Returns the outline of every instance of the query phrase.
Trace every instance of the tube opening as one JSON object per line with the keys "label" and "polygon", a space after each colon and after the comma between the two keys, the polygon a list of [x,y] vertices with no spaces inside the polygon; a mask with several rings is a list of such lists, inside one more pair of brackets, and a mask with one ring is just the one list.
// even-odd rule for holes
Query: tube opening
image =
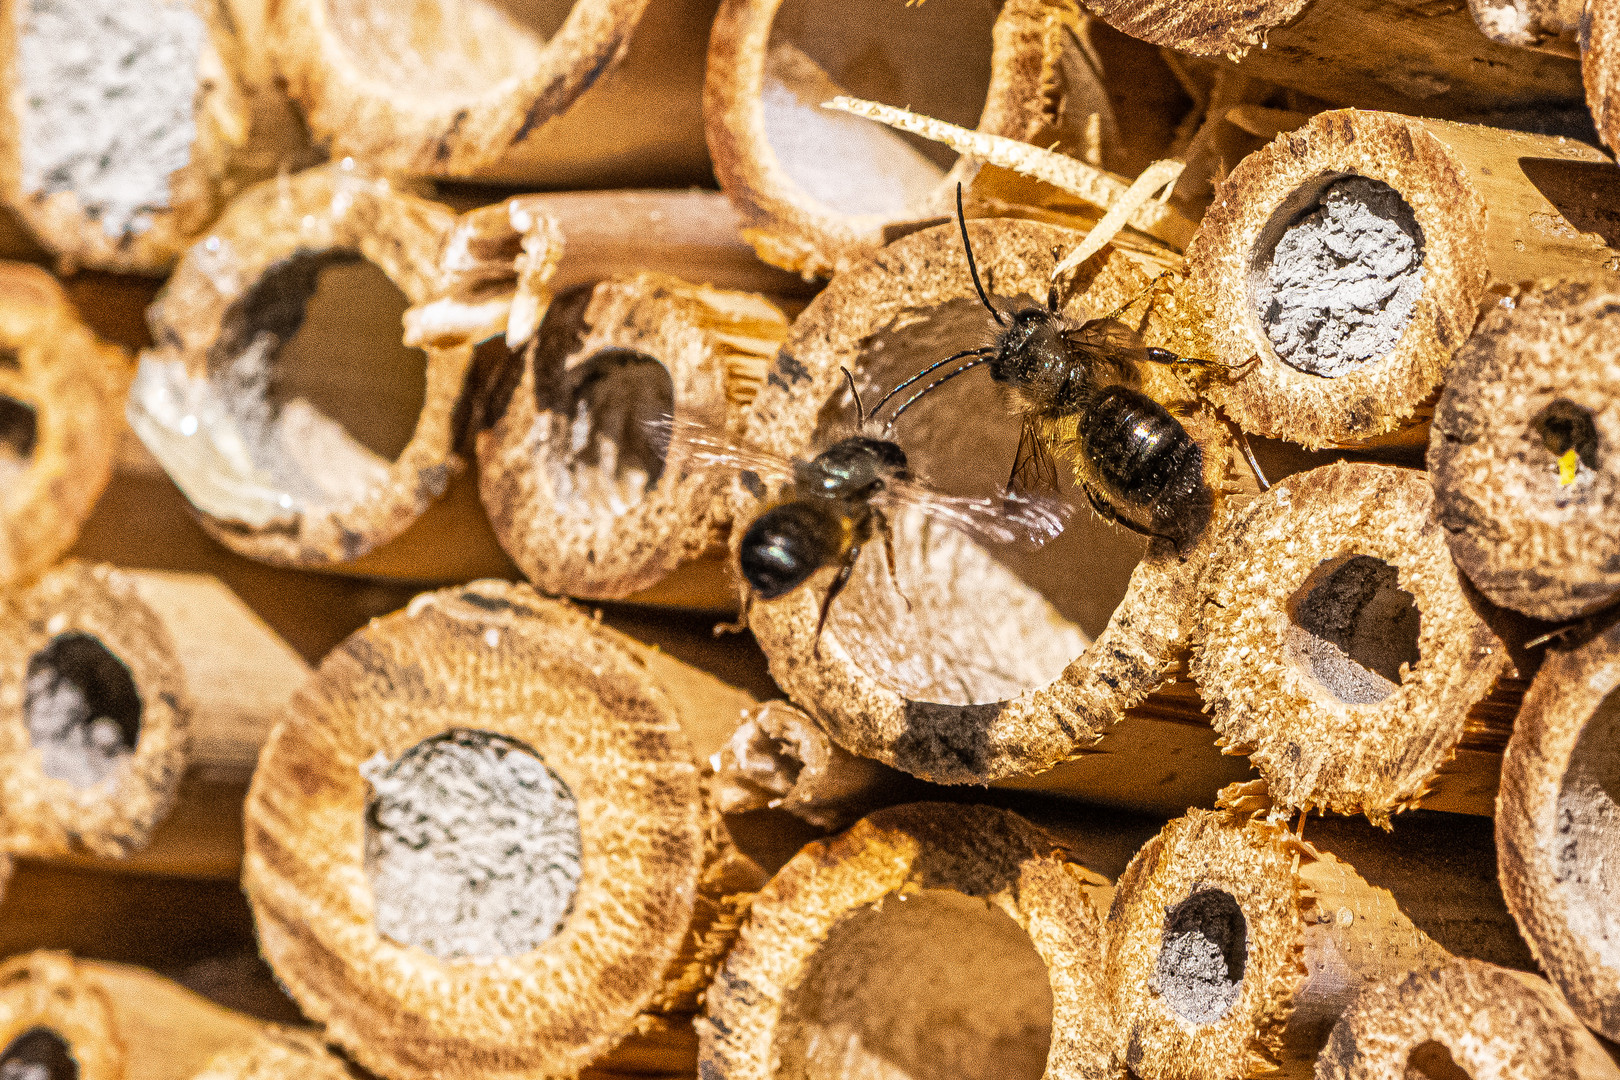
{"label": "tube opening", "polygon": [[1409,323],[1422,290],[1424,238],[1410,206],[1393,186],[1366,177],[1337,175],[1303,185],[1275,211],[1254,247],[1249,280],[1251,306],[1279,360],[1303,372],[1328,377],[1346,375],[1394,350]]}
{"label": "tube opening", "polygon": [[1547,473],[1558,477],[1559,487],[1567,487],[1585,481],[1589,483],[1599,466],[1599,437],[1591,411],[1568,400],[1560,398],[1550,403],[1531,419],[1530,427],[1552,459],[1546,466]]}
{"label": "tube opening", "polygon": [[1607,966],[1620,967],[1620,690],[1610,692],[1585,724],[1570,756],[1570,765],[1559,790],[1558,807],[1559,833],[1556,846],[1554,876],[1563,886],[1565,915],[1572,930],[1583,938]]}
{"label": "tube opening", "polygon": [[1289,646],[1295,662],[1307,671],[1321,687],[1346,704],[1370,704],[1384,700],[1399,686],[1406,672],[1420,661],[1421,615],[1413,595],[1399,586],[1397,568],[1382,560],[1365,554],[1322,562],[1289,600]]}
{"label": "tube opening", "polygon": [[543,64],[542,50],[564,23],[573,6],[568,0],[326,0],[326,24],[346,51],[350,60],[368,77],[387,86],[392,95],[406,100],[479,97],[507,80],[527,77]]}
{"label": "tube opening", "polygon": [[973,129],[979,123],[990,85],[992,32],[1000,4],[969,0],[947,20],[931,16],[924,9],[874,0],[784,0],[772,23],[761,100],[766,138],[778,162],[801,191],[833,212],[849,215],[876,215],[893,221],[918,216],[956,158],[947,148],[874,122],[820,108],[821,103],[843,93],[900,106]]}
{"label": "tube opening", "polygon": [[885,1077],[889,1080],[1036,1080],[1044,1074],[1050,1049],[1053,1002],[1048,970],[1027,934],[1003,911],[977,898],[941,888],[893,895],[844,917],[828,934],[784,1003],[775,1042],[783,1080],[841,1080],[853,1076]]}
{"label": "tube opening", "polygon": [[1194,1024],[1207,1024],[1223,1019],[1239,998],[1247,960],[1247,919],[1232,894],[1220,889],[1206,889],[1194,893],[1166,913],[1161,947],[1154,971],[1157,987],[1180,1018]]}
{"label": "tube opening", "polygon": [[7,371],[20,372],[22,368],[20,351],[15,348],[0,346],[0,371]]}
{"label": "tube opening", "polygon": [[663,363],[648,354],[626,348],[600,348],[568,371],[553,410],[553,420],[564,437],[552,443],[546,466],[557,506],[588,516],[620,516],[637,507],[663,475],[668,439],[656,425],[674,414],[674,381]]}
{"label": "tube opening", "polygon": [[1435,1040],[1428,1040],[1413,1047],[1408,1056],[1405,1080],[1472,1080],[1471,1074],[1457,1064],[1446,1046]]}
{"label": "tube opening", "polygon": [[209,42],[207,23],[191,6],[154,0],[25,0],[16,52],[21,105],[20,162],[23,191],[41,197],[68,191],[110,239],[128,238],[150,230],[157,214],[171,207],[171,176],[189,164],[196,133],[194,110],[199,94],[199,66]]}
{"label": "tube opening", "polygon": [[0,1054],[0,1080],[78,1080],[79,1067],[68,1043],[55,1031],[47,1027],[37,1026],[27,1030],[12,1040]]}
{"label": "tube opening", "polygon": [[143,705],[133,676],[128,666],[95,637],[79,632],[71,632],[54,637],[47,647],[30,657],[25,678],[24,719],[33,747],[40,752],[43,774],[81,788],[90,788],[107,779],[132,754],[138,742]]}
{"label": "tube opening", "polygon": [[511,738],[483,731],[453,729],[420,742],[391,763],[381,752],[362,764],[361,773],[370,786],[365,822],[365,869],[373,894],[375,927],[382,936],[446,960],[522,956],[557,934],[571,909],[581,876],[582,842],[576,796],[534,750]]}
{"label": "tube opening", "polygon": [[37,412],[33,405],[0,392],[0,484],[11,481],[29,467],[37,444],[38,432]]}

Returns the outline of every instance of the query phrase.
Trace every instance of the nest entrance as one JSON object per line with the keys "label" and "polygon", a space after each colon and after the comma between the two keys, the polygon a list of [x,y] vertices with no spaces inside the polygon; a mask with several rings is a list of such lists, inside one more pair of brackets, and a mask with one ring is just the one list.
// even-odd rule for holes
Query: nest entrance
{"label": "nest entrance", "polygon": [[81,632],[61,634],[28,660],[24,697],[24,719],[32,745],[40,752],[42,772],[80,788],[90,788],[108,778],[133,752],[138,742],[143,705],[130,668],[97,639]]}
{"label": "nest entrance", "polygon": [[0,393],[0,487],[6,486],[28,468],[37,444],[38,434],[37,411],[33,406],[17,398]]}
{"label": "nest entrance", "polygon": [[993,28],[1001,5],[974,0],[954,8],[952,19],[941,19],[920,8],[870,0],[784,0],[771,26],[761,100],[766,139],[783,169],[802,192],[835,213],[902,219],[936,211],[925,209],[956,157],[948,148],[867,120],[821,109],[820,104],[840,93],[905,106],[923,114],[970,128],[978,125],[989,92]]}
{"label": "nest entrance", "polygon": [[1248,927],[1246,918],[1234,897],[1222,889],[1207,889],[1195,893],[1166,912],[1161,949],[1154,969],[1157,987],[1180,1018],[1199,1026],[1221,1020],[1238,1000],[1247,963]]}
{"label": "nest entrance", "polygon": [[0,1080],[78,1080],[79,1068],[68,1043],[55,1031],[47,1027],[37,1026],[27,1030],[12,1040],[0,1054]]}
{"label": "nest entrance", "polygon": [[359,500],[366,491],[383,484],[389,465],[400,456],[414,433],[426,396],[426,353],[403,345],[401,328],[409,300],[381,269],[352,251],[300,252],[271,265],[227,313],[208,359],[209,378],[254,463],[283,491],[283,507]]}
{"label": "nest entrance", "polygon": [[[1599,436],[1591,410],[1561,397],[1547,405],[1530,420],[1531,428],[1554,459],[1549,471],[1559,472],[1557,460],[1573,450],[1579,465],[1585,467],[1587,481],[1599,467]],[[1581,478],[1578,467],[1575,476],[1576,483]]]}
{"label": "nest entrance", "polygon": [[[1146,549],[1145,540],[1092,514],[1065,464],[1058,463],[1063,499],[1077,508],[1062,534],[1036,551],[1013,545],[981,545],[950,527],[912,513],[896,523],[897,580],[890,577],[879,544],[863,552],[850,585],[834,606],[830,622],[858,665],[909,699],[961,706],[1002,701],[1051,684],[1108,623]],[[913,470],[938,489],[958,496],[995,497],[1006,485],[1019,442],[1021,420],[1008,409],[1004,395],[983,366],[942,387],[906,412],[894,432]],[[889,388],[936,359],[990,340],[995,326],[977,300],[957,299],[909,315],[863,342],[857,377],[863,400],[869,407]],[[822,446],[853,429],[857,413],[847,388],[831,398],[820,419],[814,446]]]}
{"label": "nest entrance", "polygon": [[23,7],[16,61],[21,104],[20,160],[23,191],[44,196],[68,191],[109,238],[138,235],[153,227],[154,215],[171,207],[171,176],[188,165],[197,134],[194,110],[199,93],[198,68],[210,36],[204,19],[187,5],[153,0],[27,0]]}
{"label": "nest entrance", "polygon": [[1408,1056],[1406,1075],[1409,1080],[1472,1080],[1471,1074],[1457,1064],[1450,1051],[1445,1045],[1435,1040],[1427,1040],[1412,1048]]}
{"label": "nest entrance", "polygon": [[541,51],[564,23],[574,4],[570,0],[328,0],[325,24],[344,47],[350,61],[368,77],[387,86],[392,95],[407,101],[439,96],[473,97],[493,91],[500,83],[527,78],[545,63]]}
{"label": "nest entrance", "polygon": [[1424,238],[1409,203],[1390,185],[1362,176],[1331,176],[1301,187],[1277,209],[1256,243],[1250,275],[1251,304],[1265,334],[1280,360],[1299,371],[1327,377],[1349,374],[1391,352],[1403,334],[1422,291]]}
{"label": "nest entrance", "polygon": [[1399,586],[1397,568],[1380,559],[1363,554],[1321,563],[1289,600],[1289,645],[1295,659],[1323,688],[1346,704],[1370,704],[1386,699],[1403,679],[1402,667],[1415,667],[1421,656],[1418,644],[1422,618],[1413,595]]}
{"label": "nest entrance", "polygon": [[897,1080],[1036,1080],[1045,1072],[1051,1041],[1053,999],[1048,970],[1026,933],[1006,913],[980,899],[942,888],[890,896],[845,918],[829,932],[784,1003],[776,1044],[781,1076],[789,1080],[840,1080],[852,1076],[881,1076]]}
{"label": "nest entrance", "polygon": [[442,959],[517,957],[532,951],[558,932],[571,909],[582,874],[579,814],[574,794],[531,748],[502,735],[456,728],[420,742],[391,763],[380,753],[361,766],[372,791],[365,816],[365,869],[372,888],[377,931],[402,944],[418,947]]}
{"label": "nest entrance", "polygon": [[1620,690],[1607,695],[1581,730],[1559,793],[1558,804],[1561,833],[1554,874],[1566,892],[1565,908],[1571,929],[1581,936],[1607,967],[1620,967]]}

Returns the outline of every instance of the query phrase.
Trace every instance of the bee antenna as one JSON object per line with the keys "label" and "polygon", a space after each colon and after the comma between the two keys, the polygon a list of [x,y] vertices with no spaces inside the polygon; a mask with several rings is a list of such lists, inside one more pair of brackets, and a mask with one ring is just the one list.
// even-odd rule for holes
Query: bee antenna
{"label": "bee antenna", "polygon": [[974,359],[947,373],[929,384],[914,394],[897,408],[887,422],[885,431],[891,431],[902,414],[920,399],[950,380],[979,365],[990,361],[989,356]]}
{"label": "bee antenna", "polygon": [[962,184],[958,182],[956,189],[957,217],[967,259],[974,286],[983,305],[991,313],[998,325],[1007,326],[1003,316],[990,302],[982,285],[966,227]]}
{"label": "bee antenna", "polygon": [[847,383],[857,409],[858,427],[865,429],[867,415],[863,407],[859,392],[852,374],[847,366],[841,366],[842,373]]}
{"label": "bee antenna", "polygon": [[995,351],[995,346],[984,346],[958,352],[929,365],[892,388],[878,401],[870,415],[874,416],[882,410],[885,404],[898,393],[939,368],[954,361],[968,357],[987,357]]}

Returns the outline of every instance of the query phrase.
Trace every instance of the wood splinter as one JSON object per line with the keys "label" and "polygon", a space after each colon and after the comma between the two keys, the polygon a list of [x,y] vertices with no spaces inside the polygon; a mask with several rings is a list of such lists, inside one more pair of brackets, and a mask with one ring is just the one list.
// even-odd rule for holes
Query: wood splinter
{"label": "wood splinter", "polygon": [[390,1077],[576,1075],[581,1071],[687,1072],[696,1046],[688,1019],[764,875],[735,849],[708,795],[696,753],[717,751],[750,698],[521,585],[480,582],[417,597],[404,611],[373,621],[328,656],[269,738],[248,796],[244,881],[264,955],[304,1011],[365,1068]]}
{"label": "wood splinter", "polygon": [[1251,1076],[1307,1077],[1334,1023],[1365,986],[1399,973],[1435,967],[1454,953],[1524,970],[1532,963],[1496,891],[1488,823],[1474,819],[1403,819],[1392,838],[1361,821],[1310,820],[1302,840],[1286,825],[1231,811],[1194,811],[1174,821],[1139,851],[1117,884],[1107,922],[1109,933],[1105,984],[1115,1015],[1114,1062],[1145,1080],[1236,1080]]}
{"label": "wood splinter", "polygon": [[111,477],[115,447],[123,425],[119,411],[131,373],[130,357],[120,349],[101,340],[86,326],[60,285],[46,272],[24,264],[0,263],[0,585],[27,579],[55,562],[72,544]]}
{"label": "wood splinter", "polygon": [[1607,277],[1565,282],[1545,282],[1513,294],[1489,312],[1457,357],[1431,426],[1428,461],[1437,493],[1439,520],[1449,536],[1452,554],[1469,579],[1493,602],[1541,619],[1560,621],[1587,615],[1620,599],[1620,531],[1613,526],[1620,511],[1620,289]]}
{"label": "wood splinter", "polygon": [[1620,845],[1620,671],[1620,625],[1613,625],[1579,648],[1552,651],[1532,683],[1505,753],[1496,821],[1502,892],[1541,968],[1581,1019],[1606,1039],[1620,1039]]}
{"label": "wood splinter", "polygon": [[1435,495],[1423,473],[1389,466],[1339,463],[1287,478],[1253,503],[1221,537],[1202,586],[1205,594],[1190,669],[1229,753],[1247,753],[1282,808],[1356,814],[1387,824],[1392,813],[1418,805],[1490,815],[1493,811],[1499,753],[1512,724],[1512,704],[1487,700],[1503,675],[1515,675],[1507,647],[1483,619],[1457,570],[1435,511]]}
{"label": "wood splinter", "polygon": [[230,591],[209,576],[118,569],[70,562],[53,569],[32,585],[0,596],[0,833],[0,847],[16,855],[112,859],[148,872],[235,877],[241,860],[241,797],[267,731],[309,671],[300,659]]}
{"label": "wood splinter", "polygon": [[1530,974],[1472,960],[1454,959],[1441,966],[1400,976],[1366,988],[1336,1024],[1316,1066],[1315,1080],[1465,1080],[1620,1080],[1620,1069],[1547,982]]}
{"label": "wood splinter", "polygon": [[[149,314],[156,345],[143,354],[127,410],[135,431],[192,503],[207,531],[233,551],[283,565],[317,567],[351,562],[406,530],[444,492],[463,465],[455,447],[465,421],[461,407],[472,347],[425,347],[425,354],[404,352],[375,364],[326,353],[338,343],[329,337],[300,346],[300,332],[322,273],[383,274],[411,305],[437,295],[441,242],[456,222],[450,209],[398,190],[346,163],[267,181],[237,199],[207,238],[190,249]],[[384,302],[376,317],[390,315]]]}
{"label": "wood splinter", "polygon": [[1237,378],[1212,382],[1208,394],[1246,431],[1319,447],[1362,443],[1420,428],[1455,352],[1469,336],[1489,285],[1596,272],[1617,255],[1614,222],[1620,215],[1620,188],[1612,161],[1595,149],[1572,140],[1378,112],[1328,111],[1240,162],[1228,177],[1187,252],[1189,308],[1204,313],[1194,354],[1241,369]]}
{"label": "wood splinter", "polygon": [[1086,867],[1063,843],[1006,810],[923,802],[879,811],[835,839],[811,844],[794,857],[761,892],[709,995],[700,1028],[700,1073],[728,1080],[761,1080],[780,1075],[998,1078],[1023,1077],[1079,1078],[1106,1075],[1111,1024],[1099,982],[1103,953],[1101,909],[1109,900],[1108,878]]}

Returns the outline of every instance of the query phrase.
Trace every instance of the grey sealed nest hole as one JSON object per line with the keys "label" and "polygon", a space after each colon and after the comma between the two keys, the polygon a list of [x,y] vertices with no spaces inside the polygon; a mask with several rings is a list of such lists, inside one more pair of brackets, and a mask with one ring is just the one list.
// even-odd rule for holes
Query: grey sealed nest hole
{"label": "grey sealed nest hole", "polygon": [[1248,942],[1247,920],[1232,894],[1220,889],[1205,889],[1190,896],[1166,911],[1161,949],[1154,970],[1155,984],[1177,1015],[1193,1025],[1214,1022],[1226,1015],[1238,998],[1247,962]]}
{"label": "grey sealed nest hole", "polygon": [[68,1043],[55,1031],[47,1027],[36,1026],[15,1037],[0,1053],[0,1080],[79,1080],[79,1066]]}
{"label": "grey sealed nest hole", "polygon": [[60,635],[29,659],[25,686],[24,717],[32,744],[40,754],[43,774],[84,789],[107,780],[132,753],[139,739],[142,702],[129,667],[94,636],[75,632]]}

